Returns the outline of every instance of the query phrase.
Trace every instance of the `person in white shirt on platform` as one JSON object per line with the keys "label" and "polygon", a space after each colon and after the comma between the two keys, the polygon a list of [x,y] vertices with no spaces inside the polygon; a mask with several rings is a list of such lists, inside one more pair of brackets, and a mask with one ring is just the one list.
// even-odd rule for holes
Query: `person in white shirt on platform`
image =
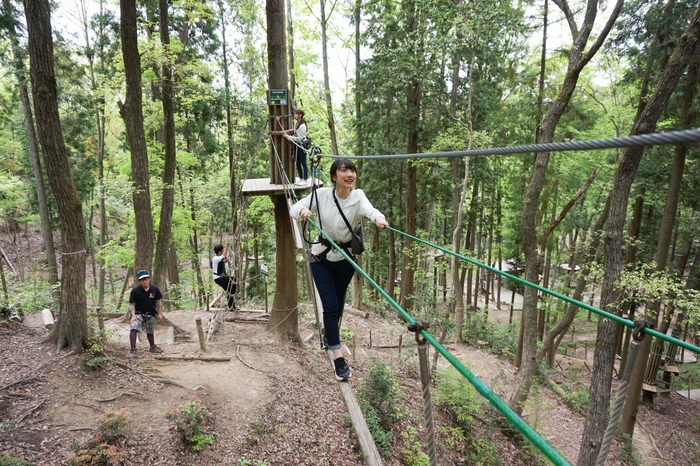
{"label": "person in white shirt on platform", "polygon": [[[329,170],[334,187],[317,188],[310,195],[299,201],[291,208],[290,215],[296,219],[308,219],[313,211],[317,212],[319,227],[351,257],[350,244],[352,233],[339,209],[341,209],[348,222],[353,228],[360,223],[362,217],[368,218],[381,229],[388,225],[384,215],[373,206],[362,191],[352,189],[357,177],[355,164],[347,158],[341,158],[334,161]],[[340,381],[348,379],[351,375],[348,365],[342,356],[339,329],[339,323],[343,313],[346,291],[355,272],[354,267],[337,250],[333,248],[319,235],[318,242],[312,246],[310,264],[313,278],[323,306],[323,316],[327,348],[333,352],[336,379]]]}
{"label": "person in white shirt on platform", "polygon": [[[293,114],[293,117],[295,121],[294,128],[285,131],[283,135],[286,139],[293,142],[293,149],[295,157],[297,173],[300,180],[294,184],[301,186],[308,186],[308,167],[306,154],[306,150],[302,145],[302,141],[307,135],[308,128],[304,118],[305,112],[301,109],[296,109]],[[292,135],[286,134],[291,133]]]}
{"label": "person in white shirt on platform", "polygon": [[211,263],[214,281],[222,288],[224,289],[228,296],[227,310],[232,311],[236,310],[235,303],[236,283],[234,278],[230,276],[226,273],[225,265],[228,261],[226,257],[226,253],[228,246],[228,241],[225,246],[221,245],[220,244],[214,247],[215,254],[212,259]]}

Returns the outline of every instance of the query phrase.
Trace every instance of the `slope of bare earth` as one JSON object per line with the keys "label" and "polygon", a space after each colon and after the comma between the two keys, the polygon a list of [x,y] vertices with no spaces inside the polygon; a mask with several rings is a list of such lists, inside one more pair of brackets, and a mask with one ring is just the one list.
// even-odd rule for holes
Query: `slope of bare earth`
{"label": "slope of bare earth", "polygon": [[[112,342],[106,348],[112,359],[97,370],[89,370],[85,364],[89,356],[54,352],[54,348],[38,343],[45,331],[39,315],[27,315],[23,324],[0,325],[0,455],[11,455],[39,465],[64,465],[70,442],[96,433],[96,420],[109,408],[129,408],[132,418],[118,446],[126,451],[125,465],[238,465],[245,459],[275,465],[359,465],[364,464],[328,361],[314,337],[303,348],[274,343],[260,322],[222,322],[205,354],[198,346],[194,319],[200,316],[206,325],[212,314],[201,310],[167,312],[167,318],[194,336],[168,344],[168,327],[157,326],[156,340],[168,356],[206,356],[231,357],[226,361],[155,360],[141,341],[138,360],[128,358],[128,325],[115,318],[105,322]],[[407,464],[425,432],[422,423],[422,392],[413,337],[398,320],[389,321],[357,312],[346,312],[343,322],[354,334],[357,347],[347,355],[353,370],[352,387],[357,389],[366,377],[373,357],[393,365],[402,395],[402,416],[390,441],[391,453],[383,459],[388,466]],[[690,465],[700,463],[700,403],[672,394],[670,398],[659,398],[654,409],[642,408],[639,418],[642,425],[635,433],[635,445],[643,465]],[[494,464],[511,465],[538,464],[529,447],[506,429],[499,415],[487,409],[474,421],[471,436],[491,440],[495,448],[484,454],[490,461],[479,463],[474,453],[469,457],[456,446],[448,428],[455,424],[444,408],[434,409],[440,465]],[[570,410],[555,393],[542,385],[531,397],[525,411],[525,419],[573,464],[577,459],[584,418]],[[215,441],[196,454],[185,447],[177,437],[164,413],[196,397],[214,414],[208,429]],[[514,383],[516,368],[486,351],[461,345],[449,345],[449,350],[506,401]],[[591,349],[561,360],[558,370],[570,367],[572,362],[592,364]],[[312,313],[304,308],[298,324],[302,338],[313,335],[313,325],[304,318]],[[616,440],[605,465],[627,465]],[[395,347],[403,337],[402,350]],[[243,312],[241,317],[256,315]]]}

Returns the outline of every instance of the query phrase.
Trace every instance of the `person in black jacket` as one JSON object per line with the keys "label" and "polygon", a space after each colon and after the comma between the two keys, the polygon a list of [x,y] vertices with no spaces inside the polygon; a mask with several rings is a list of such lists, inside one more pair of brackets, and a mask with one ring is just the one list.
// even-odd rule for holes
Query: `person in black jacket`
{"label": "person in black jacket", "polygon": [[214,247],[215,254],[213,257],[211,262],[214,280],[217,285],[224,289],[228,296],[227,310],[232,311],[236,310],[235,303],[236,283],[234,278],[230,276],[226,273],[225,265],[228,261],[226,257],[226,253],[228,246],[228,241],[225,246],[220,244]]}
{"label": "person in black jacket", "polygon": [[133,288],[130,293],[129,302],[129,310],[131,314],[130,327],[130,357],[136,358],[136,341],[138,332],[141,327],[145,327],[146,333],[150,346],[150,352],[156,354],[162,353],[161,349],[155,345],[154,336],[155,323],[161,321],[163,317],[162,312],[162,300],[163,296],[158,288],[150,283],[150,276],[147,270],[141,270],[136,274],[140,284]]}

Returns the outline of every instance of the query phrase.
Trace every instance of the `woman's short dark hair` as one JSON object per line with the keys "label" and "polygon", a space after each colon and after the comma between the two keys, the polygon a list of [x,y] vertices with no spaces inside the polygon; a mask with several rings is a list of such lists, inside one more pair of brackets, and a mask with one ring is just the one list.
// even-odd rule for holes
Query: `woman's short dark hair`
{"label": "woman's short dark hair", "polygon": [[219,244],[214,247],[214,252],[217,254],[223,251],[224,247],[223,245]]}
{"label": "woman's short dark hair", "polygon": [[333,178],[338,170],[344,167],[348,169],[356,172],[357,170],[355,165],[350,159],[346,158],[339,158],[334,161],[331,166],[330,169],[331,181],[332,179],[334,184],[335,182]]}

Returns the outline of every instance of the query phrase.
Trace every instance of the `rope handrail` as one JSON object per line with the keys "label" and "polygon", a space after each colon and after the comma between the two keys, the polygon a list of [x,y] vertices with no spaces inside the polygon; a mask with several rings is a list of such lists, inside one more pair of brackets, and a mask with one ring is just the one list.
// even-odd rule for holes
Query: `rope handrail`
{"label": "rope handrail", "polygon": [[[500,412],[534,445],[554,464],[558,466],[570,466],[569,462],[506,404],[483,382],[475,376],[444,347],[424,329],[420,329],[420,334],[463,376],[470,382],[479,393],[483,396]],[[339,251],[342,255],[368,283],[378,291],[399,313],[409,324],[415,323],[415,319],[409,314],[358,266],[347,253],[334,242],[312,219],[307,220],[328,240],[332,247]],[[395,232],[394,228],[386,227]]]}
{"label": "rope handrail", "polygon": [[572,141],[521,145],[517,146],[444,152],[437,152],[406,154],[354,156],[325,154],[319,156],[333,158],[372,159],[376,160],[383,159],[443,158],[448,157],[467,157],[493,155],[510,155],[537,152],[557,152],[631,147],[695,143],[700,142],[700,128],[657,133],[645,134],[594,140]]}
{"label": "rope handrail", "polygon": [[[426,245],[437,249],[472,264],[513,280],[521,284],[531,287],[562,300],[575,305],[626,326],[630,328],[634,328],[633,322],[590,305],[561,294],[507,273],[495,268],[454,252],[391,227],[387,226],[386,228],[399,234]],[[673,337],[649,328],[644,328],[643,332],[689,350],[700,355],[700,347],[695,346]]]}

